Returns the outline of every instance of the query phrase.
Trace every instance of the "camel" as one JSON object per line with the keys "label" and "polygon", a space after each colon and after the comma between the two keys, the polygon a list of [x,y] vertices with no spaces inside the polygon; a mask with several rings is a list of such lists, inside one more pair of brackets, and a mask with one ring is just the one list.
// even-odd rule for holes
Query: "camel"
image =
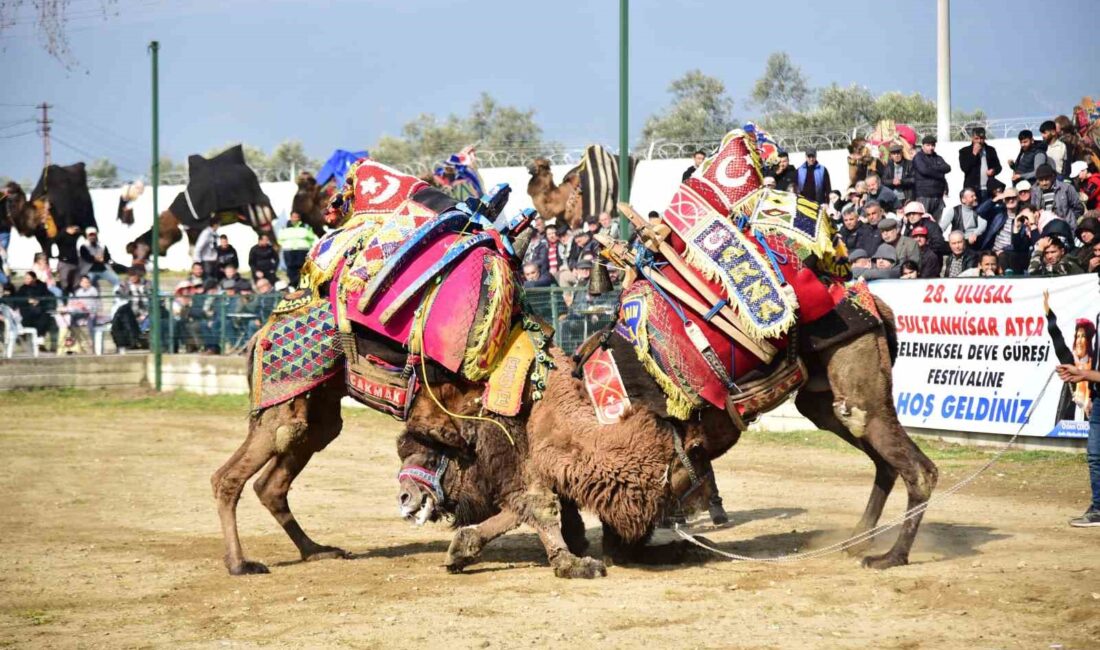
{"label": "camel", "polygon": [[528,184],[527,191],[537,212],[547,221],[561,218],[570,229],[579,228],[584,218],[580,176],[573,170],[566,174],[560,186],[554,183],[550,162],[547,158],[536,158],[527,168],[532,177]]}
{"label": "camel", "polygon": [[90,197],[88,193],[84,162],[66,166],[51,165],[44,170],[29,199],[21,186],[10,180],[4,187],[2,192],[4,216],[23,237],[35,237],[44,253],[52,256],[52,245],[59,232],[73,226],[79,227],[81,232],[87,227],[96,225]]}
{"label": "camel", "polygon": [[[510,427],[517,443],[513,446],[491,427],[479,427],[472,452],[451,449],[407,431],[398,441],[398,451],[403,463],[398,501],[402,516],[418,524],[439,519],[445,512],[453,515],[458,528],[444,564],[454,574],[477,561],[486,543],[524,523],[536,528],[558,577],[593,577],[605,575],[602,565],[595,569],[586,562],[578,573],[575,559],[588,549],[578,508],[597,513],[604,525],[604,561],[614,563],[638,562],[667,563],[678,561],[686,548],[680,542],[660,547],[644,547],[665,510],[706,503],[710,461],[695,451],[702,448],[698,428],[684,427],[661,416],[654,406],[664,400],[660,390],[639,364],[624,370],[653,385],[649,396],[634,395],[642,402],[615,425],[599,425],[590,405],[582,381],[572,376],[573,362],[558,351],[543,400],[533,405],[525,425]],[[543,533],[560,526],[561,536]]]}
{"label": "camel", "polygon": [[298,213],[306,224],[320,237],[324,233],[326,224],[323,216],[329,200],[329,195],[317,182],[314,176],[310,172],[304,171],[299,173],[296,180],[297,190],[292,200],[291,210]]}

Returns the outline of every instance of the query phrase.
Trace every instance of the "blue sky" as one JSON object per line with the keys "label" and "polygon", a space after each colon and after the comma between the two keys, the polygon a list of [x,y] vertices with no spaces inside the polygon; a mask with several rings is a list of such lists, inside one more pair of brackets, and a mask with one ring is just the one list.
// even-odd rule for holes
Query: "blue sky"
{"label": "blue sky", "polygon": [[[150,118],[148,41],[161,42],[161,151],[175,159],[239,140],[269,149],[284,139],[301,139],[312,156],[323,157],[334,148],[368,148],[383,134],[397,134],[405,122],[421,112],[464,114],[482,90],[507,104],[534,109],[546,137],[570,145],[617,142],[618,1],[560,0],[550,3],[491,0],[369,0],[115,0],[105,20],[100,10],[103,0],[70,0],[70,39],[77,66],[70,71],[45,53],[30,24],[17,24],[0,35],[0,65],[6,81],[0,94],[0,174],[21,178],[37,177],[42,148],[29,123],[6,126],[34,116],[30,106],[44,100],[56,105],[54,158],[62,163],[108,156],[129,176],[148,167]],[[739,117],[749,116],[746,99],[770,52],[785,49],[815,85],[860,83],[877,92],[896,90],[935,96],[935,0],[847,0],[786,2],[774,17],[748,12],[743,2],[637,0],[631,4],[631,133],[636,138],[646,117],[668,104],[667,85],[686,70],[698,68],[725,81]],[[1082,95],[1100,93],[1100,41],[1094,32],[1097,0],[1002,1],[952,0],[953,103],[956,108],[985,110],[992,118],[1065,114]],[[28,23],[32,14],[25,7],[16,22]]]}

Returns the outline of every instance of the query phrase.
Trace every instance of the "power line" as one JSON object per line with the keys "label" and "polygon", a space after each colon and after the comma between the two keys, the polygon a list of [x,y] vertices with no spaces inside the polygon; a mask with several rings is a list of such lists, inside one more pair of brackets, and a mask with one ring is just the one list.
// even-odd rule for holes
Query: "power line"
{"label": "power line", "polygon": [[[75,152],[87,157],[92,160],[103,158],[103,157],[71,144],[59,138],[54,137],[54,140],[59,144]],[[131,174],[142,175],[146,172],[137,171],[116,163],[112,163],[120,170],[124,171]]]}
{"label": "power line", "polygon": [[135,140],[130,137],[122,135],[95,123],[71,110],[63,107],[58,107],[57,110],[86,126],[90,127],[103,133],[117,140],[129,143],[144,150],[148,148],[148,143]]}
{"label": "power line", "polygon": [[35,121],[34,118],[29,118],[20,120],[3,125],[0,125],[0,130],[6,129],[23,124],[31,123]]}
{"label": "power line", "polygon": [[11,139],[28,135],[32,135],[37,134],[37,130],[30,130],[32,131],[27,131],[19,133],[0,136],[0,139]]}

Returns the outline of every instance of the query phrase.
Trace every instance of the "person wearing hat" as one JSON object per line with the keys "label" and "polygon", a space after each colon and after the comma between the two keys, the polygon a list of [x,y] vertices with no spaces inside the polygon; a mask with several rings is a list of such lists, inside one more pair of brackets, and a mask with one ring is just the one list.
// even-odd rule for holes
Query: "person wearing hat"
{"label": "person wearing hat", "polygon": [[1074,233],[1075,238],[1082,244],[1072,254],[1081,266],[1087,270],[1093,255],[1092,248],[1100,242],[1100,212],[1090,210],[1078,223]]}
{"label": "person wearing hat", "polygon": [[878,228],[883,243],[894,247],[897,262],[911,261],[919,266],[921,254],[916,242],[910,237],[902,235],[899,222],[894,216],[888,216],[878,223]]}
{"label": "person wearing hat", "polygon": [[912,162],[904,158],[904,149],[899,143],[889,146],[889,159],[886,164],[881,177],[884,185],[894,191],[899,197],[899,202],[907,202],[913,199],[914,180]]}
{"label": "person wearing hat", "polygon": [[903,211],[902,233],[916,239],[914,229],[922,226],[925,230],[926,243],[931,252],[937,256],[937,269],[943,257],[950,252],[945,238],[937,222],[931,218],[926,212],[924,204],[918,201],[911,201],[904,206]]}
{"label": "person wearing hat", "polygon": [[915,156],[913,160],[914,176],[914,191],[915,199],[924,205],[928,214],[938,221],[945,206],[944,200],[947,190],[946,176],[952,168],[935,150],[937,142],[935,136],[927,135],[922,139],[921,150]]}
{"label": "person wearing hat", "polygon": [[974,189],[978,195],[980,203],[990,198],[999,189],[1005,186],[994,177],[1003,170],[995,148],[986,144],[986,130],[982,127],[973,127],[971,131],[971,144],[963,147],[959,151],[959,160],[960,168],[964,174],[964,187],[969,187]]}
{"label": "person wearing hat", "polygon": [[1064,239],[1059,235],[1042,236],[1035,244],[1031,262],[1028,269],[1028,274],[1034,276],[1059,276],[1081,274],[1083,270],[1075,258],[1066,255],[1067,245]]}
{"label": "person wearing hat", "polygon": [[872,263],[868,254],[863,248],[855,248],[848,251],[847,258],[854,272],[857,269],[868,269],[872,267]]}
{"label": "person wearing hat", "polygon": [[85,240],[78,250],[80,261],[80,269],[81,275],[87,275],[95,286],[100,279],[105,280],[111,285],[112,289],[117,289],[121,282],[113,267],[113,261],[107,247],[98,239],[98,231],[96,227],[90,226],[85,231]]}
{"label": "person wearing hat", "polygon": [[1083,215],[1085,208],[1081,201],[1075,188],[1069,183],[1057,180],[1055,170],[1048,164],[1044,163],[1037,168],[1035,172],[1038,190],[1032,192],[1032,202],[1038,209],[1051,211],[1068,224],[1071,229],[1076,226],[1077,219]]}
{"label": "person wearing hat", "polygon": [[805,151],[806,160],[798,169],[796,175],[795,192],[806,199],[820,204],[825,202],[831,190],[831,183],[828,170],[817,162],[817,152],[815,148],[810,148]]}
{"label": "person wearing hat", "polygon": [[995,191],[993,198],[985,201],[977,207],[977,215],[986,222],[986,227],[984,232],[978,239],[974,249],[985,251],[991,251],[997,254],[1001,266],[1005,267],[1009,266],[1004,256],[1011,254],[1013,248],[1012,237],[1014,226],[1019,213],[1019,200],[1017,191],[1011,187]]}
{"label": "person wearing hat", "polygon": [[919,277],[923,279],[938,278],[941,270],[941,256],[935,253],[929,245],[929,228],[924,225],[918,225],[911,230],[911,236],[918,245],[920,252]]}
{"label": "person wearing hat", "polygon": [[1009,162],[1009,166],[1013,170],[1012,181],[1016,183],[1022,180],[1035,181],[1035,171],[1039,165],[1047,162],[1044,146],[1035,142],[1032,131],[1026,129],[1017,134],[1020,145],[1020,150],[1015,160]]}
{"label": "person wearing hat", "polygon": [[1074,161],[1071,166],[1071,175],[1070,179],[1078,189],[1080,197],[1087,210],[1094,210],[1100,208],[1100,173],[1090,171],[1089,164],[1084,161]]}

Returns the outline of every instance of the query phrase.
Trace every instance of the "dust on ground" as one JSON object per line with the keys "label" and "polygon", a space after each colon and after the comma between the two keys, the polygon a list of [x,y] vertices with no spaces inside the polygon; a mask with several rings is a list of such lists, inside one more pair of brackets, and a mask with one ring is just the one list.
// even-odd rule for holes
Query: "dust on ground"
{"label": "dust on ground", "polygon": [[[488,546],[482,563],[460,576],[447,575],[441,565],[451,532],[444,524],[415,528],[396,516],[396,422],[363,410],[349,408],[345,432],[304,471],[292,490],[292,506],[304,528],[318,541],[354,552],[354,559],[301,563],[290,541],[247,488],[240,505],[240,527],[246,556],[269,564],[271,575],[230,578],[222,564],[222,543],[208,478],[244,438],[246,403],[244,397],[155,396],[138,391],[108,394],[51,391],[0,395],[0,456],[8,463],[0,478],[0,524],[5,533],[0,561],[0,644],[16,647],[390,647],[415,644],[449,648],[602,646],[911,648],[1100,646],[1100,529],[1072,529],[1065,524],[1087,504],[1087,476],[1082,455],[1015,453],[966,490],[929,509],[909,565],[883,572],[866,571],[844,554],[797,564],[771,565],[726,562],[647,568],[612,567],[604,580],[570,581],[554,578],[535,535],[521,529]],[[715,466],[732,523],[721,529],[696,527],[725,550],[761,557],[817,548],[842,539],[861,514],[872,479],[871,462],[825,433],[750,434]],[[950,486],[982,464],[989,453],[937,444],[930,449],[941,470],[941,487]],[[893,518],[905,508],[900,482],[884,516]],[[599,552],[598,525],[589,519],[589,538]]]}

